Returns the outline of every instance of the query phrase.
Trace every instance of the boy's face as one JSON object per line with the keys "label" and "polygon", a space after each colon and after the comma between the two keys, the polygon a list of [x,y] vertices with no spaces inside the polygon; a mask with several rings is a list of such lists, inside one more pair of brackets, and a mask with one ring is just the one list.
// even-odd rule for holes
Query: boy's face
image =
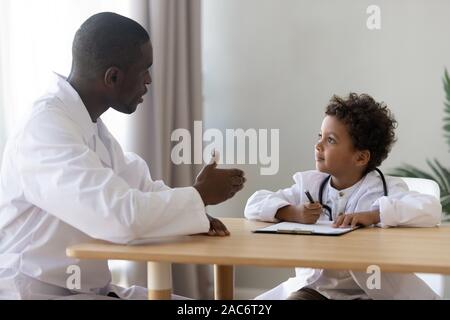
{"label": "boy's face", "polygon": [[319,134],[319,139],[315,147],[316,170],[330,174],[335,177],[344,177],[350,174],[352,175],[359,171],[363,171],[368,161],[367,156],[367,151],[363,152],[355,149],[348,131],[347,126],[335,117],[327,115],[322,122],[321,131]]}

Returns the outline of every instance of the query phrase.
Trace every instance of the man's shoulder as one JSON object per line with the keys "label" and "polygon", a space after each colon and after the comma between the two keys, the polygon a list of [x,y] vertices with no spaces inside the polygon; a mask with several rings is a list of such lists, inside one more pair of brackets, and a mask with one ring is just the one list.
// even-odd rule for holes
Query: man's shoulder
{"label": "man's shoulder", "polygon": [[30,111],[26,117],[25,116],[16,131],[15,138],[19,144],[29,137],[38,138],[40,140],[43,138],[51,140],[65,133],[75,133],[79,136],[79,129],[75,123],[61,105],[61,101],[57,97],[51,96],[43,97],[38,99],[33,105]]}
{"label": "man's shoulder", "polygon": [[40,98],[34,103],[28,116],[25,121],[27,127],[31,124],[35,125],[39,127],[47,125],[47,121],[55,125],[61,124],[61,125],[65,122],[70,122],[70,117],[63,107],[61,101],[58,97],[54,96],[47,95]]}

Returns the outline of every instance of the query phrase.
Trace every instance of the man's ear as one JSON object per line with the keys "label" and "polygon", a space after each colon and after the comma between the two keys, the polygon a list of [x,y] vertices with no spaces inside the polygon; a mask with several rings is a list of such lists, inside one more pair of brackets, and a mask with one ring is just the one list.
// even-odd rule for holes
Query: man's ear
{"label": "man's ear", "polygon": [[358,166],[363,166],[367,165],[371,158],[371,155],[369,150],[364,150],[360,151],[357,151],[356,158],[356,162]]}
{"label": "man's ear", "polygon": [[117,67],[114,67],[114,66],[107,69],[104,76],[104,82],[107,87],[113,87],[121,84],[122,83],[123,75],[122,71]]}

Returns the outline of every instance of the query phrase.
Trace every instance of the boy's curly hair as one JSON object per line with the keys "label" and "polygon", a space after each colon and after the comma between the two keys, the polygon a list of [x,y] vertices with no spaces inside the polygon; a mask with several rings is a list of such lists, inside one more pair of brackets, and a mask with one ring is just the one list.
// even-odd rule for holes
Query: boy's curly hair
{"label": "boy's curly hair", "polygon": [[367,166],[366,173],[370,172],[380,165],[386,158],[393,144],[396,140],[394,131],[397,126],[397,122],[391,112],[385,104],[376,102],[372,97],[366,94],[359,95],[355,93],[350,93],[348,98],[344,99],[335,95],[331,98],[330,102],[326,109],[326,115],[334,116],[346,124],[354,146],[358,150],[370,150],[370,159]]}

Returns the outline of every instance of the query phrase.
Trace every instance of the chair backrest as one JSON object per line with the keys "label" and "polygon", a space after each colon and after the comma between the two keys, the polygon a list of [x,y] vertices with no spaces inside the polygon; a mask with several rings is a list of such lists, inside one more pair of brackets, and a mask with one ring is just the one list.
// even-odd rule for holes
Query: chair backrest
{"label": "chair backrest", "polygon": [[[402,177],[402,180],[406,183],[408,187],[411,191],[416,191],[425,194],[431,195],[440,200],[440,190],[439,186],[435,181],[427,179],[421,178],[416,178]],[[444,276],[439,274],[415,273],[420,278],[436,293],[442,297],[444,294]]]}
{"label": "chair backrest", "polygon": [[402,180],[407,184],[408,188],[412,191],[416,191],[421,193],[430,195],[434,196],[438,199],[440,199],[440,189],[438,184],[433,180],[421,178],[416,178],[402,177]]}

